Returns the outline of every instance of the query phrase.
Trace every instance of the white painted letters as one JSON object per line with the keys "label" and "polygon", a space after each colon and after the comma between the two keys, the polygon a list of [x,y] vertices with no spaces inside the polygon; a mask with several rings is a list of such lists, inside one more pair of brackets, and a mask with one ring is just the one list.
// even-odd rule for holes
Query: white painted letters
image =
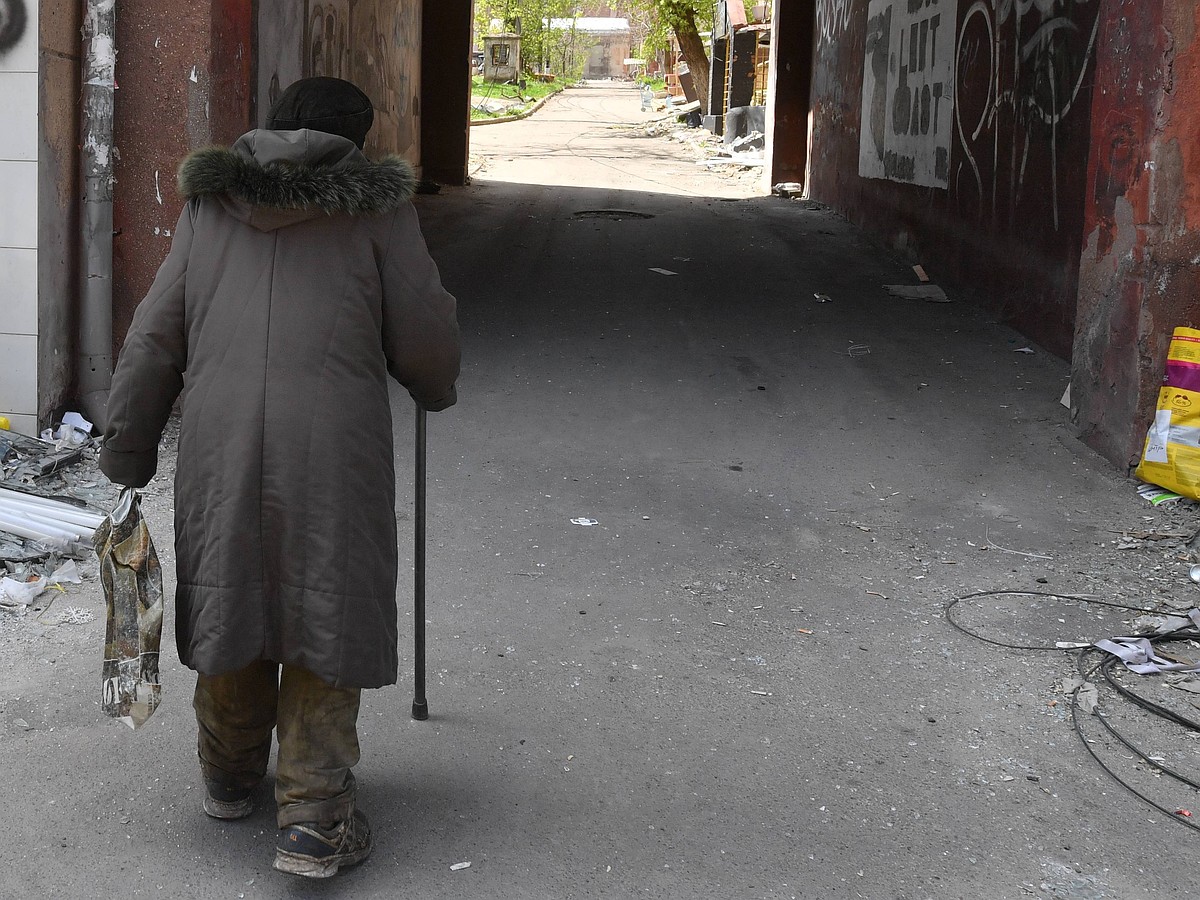
{"label": "white painted letters", "polygon": [[859,174],[864,177],[881,178],[944,189],[948,187],[953,102],[953,36],[957,14],[957,0],[871,0],[868,9],[861,126]]}

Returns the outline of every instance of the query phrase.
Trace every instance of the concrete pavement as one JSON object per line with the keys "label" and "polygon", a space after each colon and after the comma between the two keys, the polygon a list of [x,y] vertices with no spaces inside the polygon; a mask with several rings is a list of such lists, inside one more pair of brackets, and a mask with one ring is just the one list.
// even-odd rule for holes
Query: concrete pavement
{"label": "concrete pavement", "polygon": [[[1015,589],[1091,593],[1126,602],[1188,597],[1195,589],[1157,543],[1116,551],[1117,532],[1179,526],[1181,513],[1145,506],[1129,481],[1075,441],[1060,402],[1069,367],[964,302],[937,304],[893,299],[881,285],[915,282],[911,271],[826,210],[749,192],[678,157],[678,145],[607,125],[638,119],[636,91],[610,86],[571,91],[530,120],[472,130],[473,151],[485,163],[473,185],[419,200],[427,240],[459,305],[465,344],[459,406],[430,418],[429,723],[408,721],[409,684],[366,694],[362,723],[361,803],[379,834],[373,859],[327,884],[306,884],[270,871],[273,819],[269,801],[248,821],[221,825],[200,813],[188,673],[164,653],[167,705],[136,735],[98,716],[98,626],[2,632],[5,704],[0,742],[10,834],[0,850],[0,895],[17,897],[678,898],[1181,898],[1195,896],[1194,834],[1132,798],[1095,765],[1074,733],[1056,680],[1073,671],[1069,655],[1008,650],[969,639],[943,621],[946,601],[973,591]],[[1122,630],[1120,612],[1011,597],[968,612],[986,634],[1018,643],[1106,635]],[[1156,747],[1196,770],[1196,741],[1143,725]],[[395,394],[399,471],[411,471],[411,403]],[[156,534],[169,534],[169,483],[161,475],[151,493]],[[397,504],[405,552],[411,524],[410,487],[402,478]]]}

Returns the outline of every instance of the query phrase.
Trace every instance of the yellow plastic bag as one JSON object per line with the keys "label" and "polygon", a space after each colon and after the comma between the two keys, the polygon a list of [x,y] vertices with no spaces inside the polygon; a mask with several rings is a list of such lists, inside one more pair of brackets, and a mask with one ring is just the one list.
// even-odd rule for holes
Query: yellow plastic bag
{"label": "yellow plastic bag", "polygon": [[102,672],[102,709],[107,716],[118,718],[136,730],[152,715],[160,703],[159,658],[163,613],[163,589],[160,565],[134,489],[125,488],[117,505],[96,531],[94,541],[100,564],[100,574],[107,606],[106,642]]}
{"label": "yellow plastic bag", "polygon": [[1149,429],[1141,461],[1135,472],[1136,477],[1194,499],[1200,499],[1200,330],[1184,327],[1174,329],[1154,421]]}

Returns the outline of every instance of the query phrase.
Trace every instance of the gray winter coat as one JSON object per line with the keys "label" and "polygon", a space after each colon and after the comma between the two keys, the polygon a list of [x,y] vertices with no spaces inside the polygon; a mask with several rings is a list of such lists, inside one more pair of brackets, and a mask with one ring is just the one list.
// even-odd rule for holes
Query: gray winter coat
{"label": "gray winter coat", "polygon": [[183,392],[176,482],[177,644],[183,663],[205,674],[221,674],[263,658],[302,667],[338,687],[374,687],[395,682],[397,673],[397,545],[392,427],[386,376],[393,376],[427,409],[437,411],[454,403],[460,352],[454,300],[443,288],[409,200],[415,179],[407,162],[394,158],[371,164],[349,140],[315,131],[257,131],[246,134],[229,150],[209,149],[190,156],[180,168],[180,188],[187,200],[168,255],[136,313],[114,375],[100,467],[115,482],[140,488],[156,471],[158,443],[176,398]]}

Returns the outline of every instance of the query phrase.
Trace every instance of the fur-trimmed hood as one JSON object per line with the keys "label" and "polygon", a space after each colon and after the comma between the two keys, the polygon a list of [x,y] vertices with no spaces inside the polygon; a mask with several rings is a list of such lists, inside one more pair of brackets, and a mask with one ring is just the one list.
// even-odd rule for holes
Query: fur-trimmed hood
{"label": "fur-trimmed hood", "polygon": [[397,208],[411,199],[417,181],[410,163],[394,155],[371,163],[351,141],[332,134],[305,129],[296,131],[255,130],[244,135],[230,148],[208,148],[191,153],[180,166],[178,180],[180,191],[187,200],[210,195],[219,199],[234,216],[266,232],[320,215],[337,213],[360,214],[383,213]]}

